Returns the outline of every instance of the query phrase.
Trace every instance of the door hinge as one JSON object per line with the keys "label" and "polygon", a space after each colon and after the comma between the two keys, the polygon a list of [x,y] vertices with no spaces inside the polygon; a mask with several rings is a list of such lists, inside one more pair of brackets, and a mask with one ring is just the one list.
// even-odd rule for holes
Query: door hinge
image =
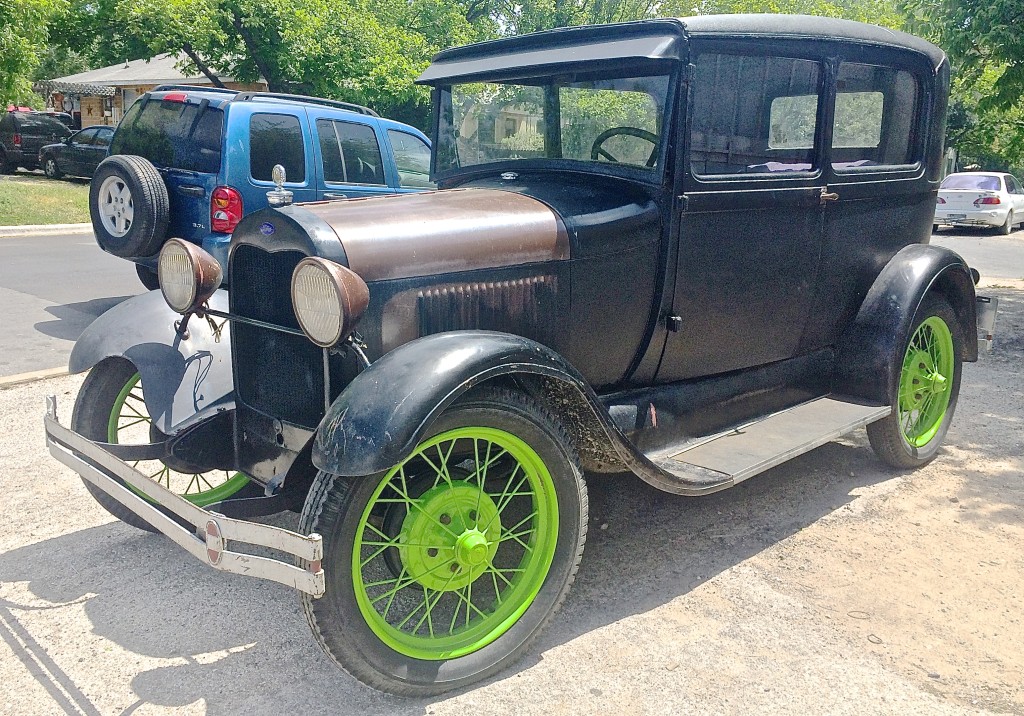
{"label": "door hinge", "polygon": [[675,196],[675,211],[680,212],[685,212],[688,208],[688,197],[684,194]]}
{"label": "door hinge", "polygon": [[678,332],[682,329],[683,323],[682,317],[678,315],[665,315],[665,322],[667,330],[671,332]]}
{"label": "door hinge", "polygon": [[826,203],[839,200],[839,194],[835,192],[829,192],[827,187],[822,187],[820,194],[820,204],[825,205]]}

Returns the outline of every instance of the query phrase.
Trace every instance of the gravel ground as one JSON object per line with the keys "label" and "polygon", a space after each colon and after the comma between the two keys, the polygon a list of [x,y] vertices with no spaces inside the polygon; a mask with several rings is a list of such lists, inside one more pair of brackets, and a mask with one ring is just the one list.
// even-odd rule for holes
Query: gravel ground
{"label": "gravel ground", "polygon": [[[577,582],[561,614],[524,661],[496,679],[446,698],[413,701],[381,696],[336,670],[314,644],[291,590],[208,570],[165,539],[116,523],[92,501],[77,478],[45,454],[41,423],[44,394],[58,394],[61,418],[67,421],[80,377],[54,379],[0,391],[0,483],[6,507],[0,542],[0,714],[266,714],[323,713],[355,714],[772,713],[898,714],[1024,713],[1024,300],[1024,284],[1010,281],[1011,288],[994,289],[1002,305],[997,350],[965,368],[960,405],[944,451],[933,464],[915,473],[895,474],[874,459],[863,432],[812,452],[727,492],[691,501],[658,493],[631,476],[591,478],[591,536]],[[274,521],[294,527],[294,514]]]}

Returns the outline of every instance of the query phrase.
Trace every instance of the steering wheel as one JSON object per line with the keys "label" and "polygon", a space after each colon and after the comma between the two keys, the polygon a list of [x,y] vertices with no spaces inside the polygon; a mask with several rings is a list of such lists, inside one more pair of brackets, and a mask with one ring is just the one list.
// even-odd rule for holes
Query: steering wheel
{"label": "steering wheel", "polygon": [[607,129],[597,136],[591,150],[591,160],[597,160],[602,156],[612,162],[619,163],[618,159],[600,146],[612,137],[624,135],[636,137],[651,142],[654,146],[645,166],[653,167],[657,159],[659,138],[656,134],[640,128],[623,126]]}

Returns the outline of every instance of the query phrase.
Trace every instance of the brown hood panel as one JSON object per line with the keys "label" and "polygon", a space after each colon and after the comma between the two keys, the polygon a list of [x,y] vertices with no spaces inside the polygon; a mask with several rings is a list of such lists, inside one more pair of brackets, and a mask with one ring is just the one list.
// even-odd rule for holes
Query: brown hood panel
{"label": "brown hood panel", "polygon": [[488,189],[454,189],[449,190],[310,204],[303,207],[331,225],[343,244],[350,268],[368,282],[569,259],[568,237],[562,221],[550,208],[536,199],[511,192]]}

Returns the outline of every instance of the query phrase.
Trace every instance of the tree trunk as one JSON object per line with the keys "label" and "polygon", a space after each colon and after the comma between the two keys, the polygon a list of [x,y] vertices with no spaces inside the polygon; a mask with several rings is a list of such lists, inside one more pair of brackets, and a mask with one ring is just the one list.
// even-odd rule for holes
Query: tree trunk
{"label": "tree trunk", "polygon": [[224,88],[225,86],[218,76],[211,70],[207,64],[203,61],[190,43],[187,42],[182,44],[182,50],[203,74],[209,79],[215,87]]}
{"label": "tree trunk", "polygon": [[232,8],[232,24],[242,40],[250,57],[253,61],[262,77],[267,83],[269,91],[287,93],[289,89],[288,82],[280,81],[260,54],[257,44],[249,30],[243,25],[242,18],[237,9]]}

